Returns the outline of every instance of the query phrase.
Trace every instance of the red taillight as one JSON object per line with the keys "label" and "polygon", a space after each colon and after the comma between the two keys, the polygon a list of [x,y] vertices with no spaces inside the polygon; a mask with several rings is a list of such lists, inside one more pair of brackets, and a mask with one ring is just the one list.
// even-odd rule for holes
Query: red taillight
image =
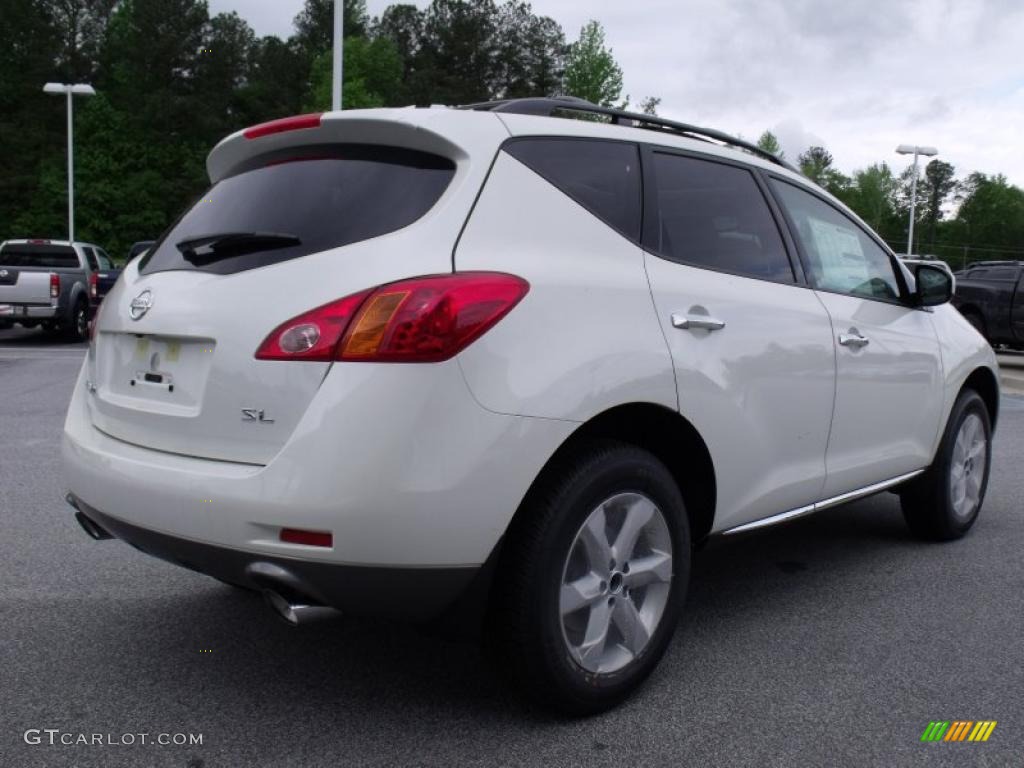
{"label": "red taillight", "polygon": [[334,359],[336,348],[348,324],[370,291],[365,291],[322,306],[294,318],[279,326],[267,336],[256,352],[256,358],[263,360],[297,360],[330,361]]}
{"label": "red taillight", "polygon": [[50,273],[50,298],[59,298],[60,292],[60,276],[56,273]]}
{"label": "red taillight", "polygon": [[89,295],[94,302],[98,297],[98,276],[96,273],[92,273],[89,278]]}
{"label": "red taillight", "polygon": [[317,113],[289,117],[262,123],[244,130],[243,134],[246,139],[254,139],[269,135],[296,130],[316,128],[321,125],[322,114]]}
{"label": "red taillight", "polygon": [[280,541],[290,543],[329,548],[333,546],[333,536],[331,532],[312,531],[300,529],[282,528],[280,531]]}
{"label": "red taillight", "polygon": [[360,362],[439,362],[453,357],[488,330],[511,310],[528,292],[530,284],[518,277],[502,273],[469,272],[418,278],[390,284],[342,299],[299,316],[278,327],[264,340],[256,354],[257,359],[334,360]]}

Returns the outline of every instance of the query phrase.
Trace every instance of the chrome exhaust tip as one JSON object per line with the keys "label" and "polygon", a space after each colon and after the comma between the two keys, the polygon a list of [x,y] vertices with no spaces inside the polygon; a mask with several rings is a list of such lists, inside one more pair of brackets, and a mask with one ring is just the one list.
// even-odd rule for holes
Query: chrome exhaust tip
{"label": "chrome exhaust tip", "polygon": [[327,606],[311,604],[286,598],[281,593],[266,589],[263,593],[265,601],[278,617],[291,626],[305,625],[340,615],[340,611]]}
{"label": "chrome exhaust tip", "polygon": [[107,540],[115,538],[115,537],[86,515],[83,511],[80,504],[74,494],[68,493],[65,498],[68,504],[76,510],[74,517],[84,531],[94,540]]}

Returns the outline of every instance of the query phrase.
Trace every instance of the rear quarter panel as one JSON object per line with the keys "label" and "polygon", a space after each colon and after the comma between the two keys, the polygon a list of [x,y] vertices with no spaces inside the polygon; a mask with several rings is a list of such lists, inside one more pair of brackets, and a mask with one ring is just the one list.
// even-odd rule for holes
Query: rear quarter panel
{"label": "rear quarter panel", "polygon": [[457,270],[494,270],[515,274],[530,282],[530,292],[508,316],[460,355],[459,360],[473,394],[485,408],[501,413],[583,421],[622,403],[643,402],[678,408],[672,362],[653,307],[641,249],[510,155],[500,151],[455,252]]}

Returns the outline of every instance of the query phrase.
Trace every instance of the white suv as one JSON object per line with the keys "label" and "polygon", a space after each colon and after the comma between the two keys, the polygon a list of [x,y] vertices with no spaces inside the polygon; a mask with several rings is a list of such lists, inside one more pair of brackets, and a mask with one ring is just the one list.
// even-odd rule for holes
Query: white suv
{"label": "white suv", "polygon": [[266,594],[278,613],[295,623],[332,611],[441,622],[480,614],[484,638],[512,680],[550,705],[581,714],[620,702],[651,671],[668,644],[685,596],[692,548],[707,538],[771,525],[886,489],[898,489],[909,528],[928,539],[959,538],[973,525],[984,498],[999,396],[994,352],[948,302],[952,286],[946,273],[922,265],[916,286],[883,242],[844,206],[773,157],[717,132],[572,101],[533,99],[451,108],[367,110],[296,117],[257,126],[225,138],[208,157],[212,188],[143,256],[130,264],[103,304],[67,416],[63,453],[70,500],[83,527],[96,538],[118,537],[153,555]]}

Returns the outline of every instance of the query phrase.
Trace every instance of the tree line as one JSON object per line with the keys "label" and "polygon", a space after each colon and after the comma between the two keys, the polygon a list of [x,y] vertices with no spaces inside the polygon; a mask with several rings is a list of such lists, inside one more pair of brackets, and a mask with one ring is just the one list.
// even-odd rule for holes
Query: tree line
{"label": "tree line", "polygon": [[[102,244],[114,257],[123,257],[132,241],[155,237],[206,188],[205,157],[215,142],[239,128],[283,116],[330,107],[333,3],[329,0],[306,0],[287,39],[257,35],[236,12],[211,15],[206,0],[1,0],[4,17],[0,37],[0,237],[66,237],[65,102],[41,92],[45,81],[93,83],[97,96],[75,99],[76,236]],[[434,0],[424,8],[398,3],[371,19],[364,0],[345,0],[344,108],[465,103],[526,96],[568,94],[606,106],[627,107],[631,98],[623,92],[623,74],[597,20],[586,24],[571,43],[557,21],[535,13],[525,0]],[[938,161],[927,165],[919,188],[920,248],[950,259],[1023,255],[1024,193],[1001,177],[975,173],[955,181],[953,169]],[[844,200],[898,249],[906,234],[907,174],[897,175],[884,163],[845,176],[834,169],[828,151],[813,147],[798,159],[805,173]],[[661,100],[650,95],[637,103],[637,109],[654,115]],[[768,133],[762,139],[772,152],[780,149]],[[958,206],[955,217],[945,215],[951,204]]]}
{"label": "tree line", "polygon": [[[938,256],[956,269],[976,260],[1007,259],[1024,259],[1024,190],[1012,184],[1001,174],[990,175],[975,171],[958,179],[954,165],[935,158],[917,170],[913,254]],[[914,170],[912,165],[897,175],[886,162],[876,163],[847,175],[834,168],[832,155],[823,146],[812,146],[797,157],[797,165],[804,174],[847,204],[884,238],[897,253],[905,253],[908,245],[910,211]],[[757,142],[761,148],[780,156],[784,154],[775,135],[767,130]]]}
{"label": "tree line", "polygon": [[[258,35],[236,12],[211,15],[206,0],[4,0],[0,37],[0,237],[66,237],[65,102],[41,93],[45,81],[92,83],[98,95],[75,101],[76,236],[102,244],[114,257],[123,257],[132,241],[156,237],[207,185],[204,159],[215,142],[239,128],[283,116],[327,109],[330,105],[333,4],[330,0],[306,0],[288,39]],[[607,105],[623,106],[622,75],[597,22],[588,23],[572,43],[555,20],[537,14],[523,0],[434,0],[422,10],[411,4],[392,4],[377,18],[369,17],[364,0],[344,0],[344,108],[421,104],[462,104],[502,98],[570,93]]]}

